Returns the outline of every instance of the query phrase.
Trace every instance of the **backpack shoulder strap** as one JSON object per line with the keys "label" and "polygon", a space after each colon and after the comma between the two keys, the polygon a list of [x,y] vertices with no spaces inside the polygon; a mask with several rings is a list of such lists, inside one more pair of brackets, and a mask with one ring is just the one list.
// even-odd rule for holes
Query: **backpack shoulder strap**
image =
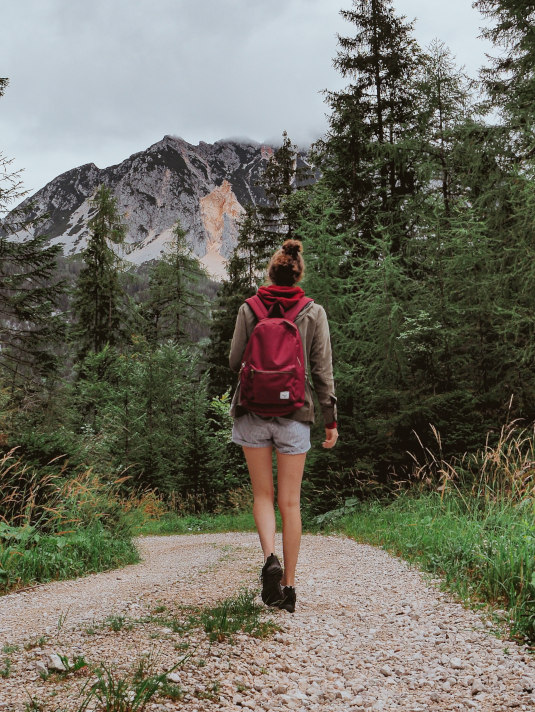
{"label": "backpack shoulder strap", "polygon": [[257,318],[258,320],[268,318],[268,311],[261,299],[256,295],[245,300]]}
{"label": "backpack shoulder strap", "polygon": [[293,322],[294,322],[298,315],[305,306],[309,303],[315,301],[311,298],[307,297],[302,297],[293,307],[285,312],[285,318]]}

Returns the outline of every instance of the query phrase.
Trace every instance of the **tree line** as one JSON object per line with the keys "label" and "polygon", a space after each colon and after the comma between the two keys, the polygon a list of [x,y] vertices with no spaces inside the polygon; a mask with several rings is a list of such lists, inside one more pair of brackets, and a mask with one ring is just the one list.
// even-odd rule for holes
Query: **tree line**
{"label": "tree line", "polygon": [[[419,447],[435,447],[437,430],[445,458],[476,449],[510,417],[534,421],[533,223],[535,138],[533,4],[524,0],[479,0],[474,4],[490,22],[484,33],[495,44],[497,57],[476,82],[457,67],[450,51],[439,39],[424,49],[415,41],[413,24],[397,13],[391,0],[354,0],[350,9],[340,11],[348,24],[333,63],[348,84],[342,91],[324,93],[329,112],[328,132],[310,148],[307,173],[288,135],[261,177],[265,200],[245,208],[235,249],[216,299],[208,303],[201,270],[186,246],[184,233],[178,224],[166,256],[150,270],[148,288],[125,300],[124,276],[111,245],[125,238],[113,197],[105,187],[96,195],[83,267],[69,300],[72,322],[66,325],[53,305],[62,285],[51,280],[57,251],[38,240],[14,243],[5,225],[1,241],[2,365],[4,369],[2,416],[10,433],[21,432],[20,440],[59,440],[56,449],[84,447],[105,467],[128,468],[136,484],[154,486],[209,508],[247,481],[239,455],[229,443],[228,394],[236,378],[228,372],[227,359],[237,307],[262,284],[268,257],[289,235],[302,240],[307,269],[303,287],[327,309],[333,345],[341,438],[335,451],[311,453],[305,493],[316,508],[329,508],[338,497],[357,492],[371,476],[385,483],[406,478]],[[205,318],[208,339],[193,327]],[[4,188],[0,198],[4,204],[13,196]]]}

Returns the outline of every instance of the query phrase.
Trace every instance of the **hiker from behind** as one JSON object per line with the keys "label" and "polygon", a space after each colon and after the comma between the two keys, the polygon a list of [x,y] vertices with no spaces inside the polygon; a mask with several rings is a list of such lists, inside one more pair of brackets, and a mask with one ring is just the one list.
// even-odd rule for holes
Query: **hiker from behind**
{"label": "hiker from behind", "polygon": [[[304,272],[301,242],[287,239],[280,249],[275,252],[268,266],[269,285],[260,287],[256,295],[241,305],[237,317],[230,353],[230,368],[240,372],[238,385],[232,400],[231,414],[234,419],[232,440],[243,447],[252,485],[254,517],[264,555],[264,565],[262,569],[262,600],[268,605],[294,612],[296,599],[295,574],[301,539],[300,494],[306,454],[310,447],[310,427],[314,420],[314,403],[309,374],[321,408],[326,434],[323,448],[332,448],[338,439],[330,338],[325,310],[305,295],[298,284]],[[275,553],[275,522],[272,458],[273,447],[276,451],[277,467],[277,500],[282,519],[284,572]]]}

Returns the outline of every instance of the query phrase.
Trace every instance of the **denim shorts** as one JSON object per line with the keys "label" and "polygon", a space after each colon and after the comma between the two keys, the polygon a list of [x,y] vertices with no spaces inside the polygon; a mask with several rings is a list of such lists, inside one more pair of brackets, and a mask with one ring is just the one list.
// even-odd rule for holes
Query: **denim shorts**
{"label": "denim shorts", "polygon": [[232,441],[239,445],[256,448],[272,446],[281,454],[301,454],[306,452],[311,448],[310,437],[310,426],[311,425],[287,418],[279,417],[264,418],[252,413],[248,413],[235,419],[232,434]]}

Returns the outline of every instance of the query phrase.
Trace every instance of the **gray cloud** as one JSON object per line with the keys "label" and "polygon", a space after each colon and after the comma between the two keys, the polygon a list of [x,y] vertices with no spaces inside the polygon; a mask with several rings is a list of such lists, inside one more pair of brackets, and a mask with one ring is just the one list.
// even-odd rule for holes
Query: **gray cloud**
{"label": "gray cloud", "polygon": [[[34,191],[63,170],[91,161],[102,167],[116,162],[171,133],[194,143],[239,135],[259,141],[277,139],[285,129],[296,143],[308,143],[325,131],[325,111],[321,89],[337,89],[344,84],[331,65],[336,51],[336,34],[352,31],[339,15],[339,8],[351,6],[349,0],[163,0],[25,0],[2,8],[1,74],[10,77],[10,85],[0,104],[1,150],[16,159],[16,165],[25,168],[25,184]],[[481,19],[466,0],[454,0],[447,6],[437,0],[398,0],[397,9],[411,18],[417,15],[416,36],[424,46],[436,35],[445,41],[473,74],[483,60],[483,45],[475,39]]]}

